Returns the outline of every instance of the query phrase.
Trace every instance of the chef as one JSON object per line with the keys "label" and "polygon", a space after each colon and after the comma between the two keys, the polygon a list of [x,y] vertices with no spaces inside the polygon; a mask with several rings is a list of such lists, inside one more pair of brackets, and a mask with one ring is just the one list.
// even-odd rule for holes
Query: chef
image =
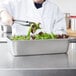
{"label": "chef", "polygon": [[14,19],[28,21],[36,22],[39,23],[37,22],[41,23],[40,26],[42,29],[41,31],[44,31],[48,33],[62,34],[66,34],[66,24],[64,14],[62,13],[57,5],[48,0],[7,0],[0,2],[0,17],[1,21],[4,25],[8,25],[11,26],[12,24],[12,32],[14,32],[14,34],[18,35],[27,34],[27,32],[29,28],[30,27],[24,26],[22,26],[18,24],[13,21]]}

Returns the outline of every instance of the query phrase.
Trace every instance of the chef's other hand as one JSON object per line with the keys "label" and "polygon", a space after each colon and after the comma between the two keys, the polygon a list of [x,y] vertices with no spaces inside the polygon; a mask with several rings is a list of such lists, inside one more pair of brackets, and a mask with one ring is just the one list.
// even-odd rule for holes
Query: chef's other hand
{"label": "chef's other hand", "polygon": [[0,15],[1,17],[1,22],[5,25],[12,25],[13,23],[13,17],[6,11],[2,11]]}

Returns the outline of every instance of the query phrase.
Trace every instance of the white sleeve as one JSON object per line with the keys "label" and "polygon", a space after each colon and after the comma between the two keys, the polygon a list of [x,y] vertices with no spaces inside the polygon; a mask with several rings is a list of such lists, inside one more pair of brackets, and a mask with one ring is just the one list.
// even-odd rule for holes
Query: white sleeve
{"label": "white sleeve", "polygon": [[57,9],[55,11],[55,19],[53,32],[57,34],[66,34],[66,23],[64,14],[60,11],[60,10],[58,6]]}
{"label": "white sleeve", "polygon": [[0,3],[0,11],[5,10],[11,14],[12,15],[14,15],[14,0],[5,0],[1,2]]}

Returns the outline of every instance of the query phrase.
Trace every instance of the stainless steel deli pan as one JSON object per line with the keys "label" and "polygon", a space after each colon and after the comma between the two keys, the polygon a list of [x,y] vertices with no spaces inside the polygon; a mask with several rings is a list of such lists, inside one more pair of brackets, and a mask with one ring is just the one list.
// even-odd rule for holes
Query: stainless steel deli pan
{"label": "stainless steel deli pan", "polygon": [[50,54],[63,53],[67,53],[69,44],[69,40],[67,39],[55,39],[41,40],[10,40],[8,37],[8,45],[9,43],[8,48],[9,46],[10,51],[14,56],[25,55],[32,55],[45,54]]}

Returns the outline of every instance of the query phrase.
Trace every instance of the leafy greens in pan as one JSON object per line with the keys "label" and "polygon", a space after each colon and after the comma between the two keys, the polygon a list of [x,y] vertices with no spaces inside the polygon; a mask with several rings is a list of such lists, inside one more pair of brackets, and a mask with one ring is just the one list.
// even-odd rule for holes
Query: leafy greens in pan
{"label": "leafy greens in pan", "polygon": [[[64,38],[68,38],[68,35],[64,34],[60,35],[56,35],[52,33],[50,34],[42,32],[37,33],[39,34],[34,35],[34,34],[38,29],[42,29],[40,27],[40,23],[38,23],[32,22],[30,25],[30,27],[27,35],[26,36],[20,35],[22,36],[16,36],[16,35],[11,37],[12,40],[38,40],[51,39],[57,39]],[[33,35],[30,35],[31,32]]]}

